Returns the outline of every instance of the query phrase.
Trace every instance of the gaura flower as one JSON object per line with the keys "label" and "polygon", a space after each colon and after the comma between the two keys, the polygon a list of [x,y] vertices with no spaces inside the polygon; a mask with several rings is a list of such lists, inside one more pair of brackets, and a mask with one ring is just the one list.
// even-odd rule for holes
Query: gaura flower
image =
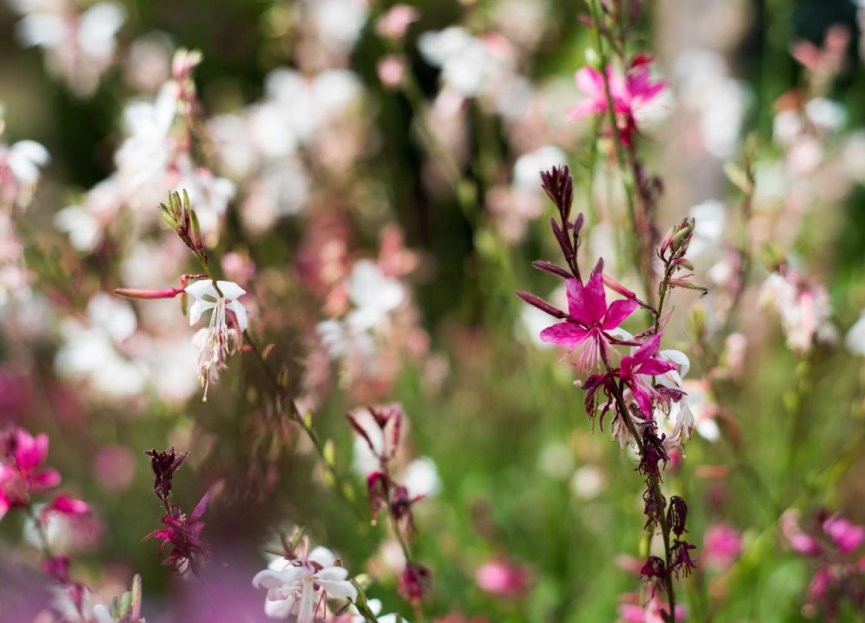
{"label": "gaura flower", "polygon": [[659,376],[677,368],[676,364],[660,358],[659,347],[662,334],[658,333],[647,340],[631,355],[622,358],[619,375],[631,391],[645,419],[652,420],[652,399],[660,395],[658,390],[654,388],[646,377]]}
{"label": "gaura flower", "polygon": [[[613,67],[607,67],[606,72],[614,112],[617,117],[622,140],[626,145],[630,144],[632,135],[636,130],[636,112],[655,99],[666,86],[664,81],[652,81],[649,68],[651,57],[640,55],[633,60],[624,77],[614,72]],[[601,72],[591,67],[585,67],[576,72],[575,77],[577,88],[587,97],[570,111],[570,118],[574,120],[593,115],[607,113],[608,105],[604,76]]]}
{"label": "gaura flower", "polygon": [[292,616],[296,617],[296,623],[313,623],[317,612],[327,598],[357,599],[357,590],[347,578],[349,573],[344,567],[336,566],[336,557],[324,547],[317,547],[307,556],[294,561],[278,560],[268,568],[255,575],[252,582],[254,587],[267,589],[268,593],[265,602],[265,614],[271,618],[284,620]]}
{"label": "gaura flower", "polygon": [[242,341],[242,333],[249,326],[245,309],[238,299],[247,292],[231,281],[223,281],[199,280],[188,285],[185,290],[194,300],[189,310],[190,325],[196,324],[205,311],[211,310],[209,327],[200,331],[196,337],[197,345],[201,348],[198,365],[200,381],[204,389],[204,401],[210,383],[218,379],[219,371],[227,368],[226,360],[229,355],[238,350]]}
{"label": "gaura flower", "polygon": [[577,360],[577,366],[581,376],[588,370],[593,369],[598,363],[602,356],[606,357],[609,338],[608,332],[616,328],[637,309],[638,303],[632,299],[617,300],[608,306],[601,271],[595,271],[584,285],[575,279],[567,280],[568,318],[564,321],[548,327],[541,332],[541,339],[545,342],[554,343],[566,347],[572,351],[583,345]]}

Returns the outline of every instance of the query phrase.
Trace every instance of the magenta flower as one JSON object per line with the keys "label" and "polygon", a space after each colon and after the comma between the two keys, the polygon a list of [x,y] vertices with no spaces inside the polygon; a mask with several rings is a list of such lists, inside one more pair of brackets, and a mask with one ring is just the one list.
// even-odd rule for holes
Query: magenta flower
{"label": "magenta flower", "polygon": [[209,501],[209,493],[206,492],[188,517],[175,505],[171,505],[171,511],[162,517],[162,522],[165,527],[154,531],[147,535],[144,540],[154,538],[161,541],[160,552],[170,545],[170,551],[163,561],[164,565],[171,567],[177,574],[182,575],[189,570],[196,571],[197,562],[200,557],[206,554],[206,550],[201,534],[205,526],[201,519],[206,511]]}
{"label": "magenta flower", "polygon": [[824,521],[822,527],[824,532],[831,540],[839,552],[845,555],[857,550],[865,539],[865,527],[855,524],[838,515],[833,515]]}
{"label": "magenta flower", "polygon": [[578,372],[581,376],[596,366],[601,358],[607,355],[608,332],[618,327],[638,306],[637,300],[629,299],[617,300],[608,306],[601,272],[595,271],[586,283],[582,284],[576,279],[567,279],[567,295],[569,312],[566,320],[544,329],[539,336],[543,341],[563,346],[572,351],[583,345],[577,361]]}
{"label": "magenta flower", "polygon": [[662,334],[658,333],[647,340],[631,355],[623,357],[620,366],[620,376],[630,389],[637,404],[646,420],[652,420],[652,400],[659,394],[649,381],[650,377],[661,375],[677,368],[676,364],[659,358],[659,347]]}
{"label": "magenta flower", "polygon": [[49,441],[47,435],[41,434],[34,437],[22,428],[16,428],[0,437],[0,518],[10,509],[25,507],[29,504],[30,495],[57,486],[61,480],[60,473],[53,469],[39,469],[47,456]]}
{"label": "magenta flower", "polygon": [[[662,81],[652,82],[649,69],[650,56],[640,55],[635,58],[624,77],[615,73],[612,67],[607,68],[606,73],[614,112],[617,116],[620,135],[624,144],[629,145],[633,134],[636,130],[635,112],[654,99],[667,85]],[[573,121],[584,117],[608,112],[608,103],[603,74],[594,68],[584,67],[575,73],[575,81],[578,89],[587,97],[571,110],[569,116]]]}
{"label": "magenta flower", "polygon": [[742,550],[742,538],[738,531],[726,524],[716,524],[709,527],[705,533],[702,559],[706,566],[718,570],[722,570],[730,566],[739,556]]}
{"label": "magenta flower", "polygon": [[504,560],[490,560],[476,569],[475,580],[480,589],[490,594],[511,597],[518,597],[525,593],[529,584],[528,572],[525,567],[510,563]]}

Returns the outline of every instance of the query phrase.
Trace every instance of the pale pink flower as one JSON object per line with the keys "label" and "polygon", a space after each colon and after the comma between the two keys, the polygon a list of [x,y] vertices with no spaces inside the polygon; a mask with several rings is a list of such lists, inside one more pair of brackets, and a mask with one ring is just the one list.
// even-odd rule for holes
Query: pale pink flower
{"label": "pale pink flower", "polygon": [[480,589],[490,594],[502,596],[519,596],[525,593],[528,586],[528,574],[525,568],[502,560],[491,560],[481,565],[475,572],[475,581]]}
{"label": "pale pink flower", "polygon": [[410,25],[418,20],[418,12],[414,7],[404,4],[394,4],[376,23],[376,33],[383,37],[393,39],[402,39],[405,35]]}
{"label": "pale pink flower", "polygon": [[721,570],[732,564],[740,556],[742,549],[742,539],[740,533],[727,524],[716,524],[709,527],[706,532],[702,552],[702,562],[708,567]]}

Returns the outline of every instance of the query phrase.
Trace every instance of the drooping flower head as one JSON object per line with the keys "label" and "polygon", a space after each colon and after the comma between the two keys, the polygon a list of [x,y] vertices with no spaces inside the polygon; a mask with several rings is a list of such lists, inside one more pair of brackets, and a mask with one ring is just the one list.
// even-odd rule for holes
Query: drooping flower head
{"label": "drooping flower head", "polygon": [[607,356],[607,346],[610,340],[608,333],[618,326],[637,309],[638,303],[632,299],[619,299],[608,305],[601,271],[597,269],[583,285],[576,279],[567,279],[568,314],[565,320],[545,329],[541,333],[541,339],[546,342],[558,344],[572,351],[583,345],[577,359],[577,367],[580,375],[595,368],[601,360]]}
{"label": "drooping flower head", "polygon": [[185,290],[194,300],[189,310],[190,325],[196,324],[207,309],[211,311],[209,327],[200,331],[196,338],[201,349],[199,359],[199,378],[204,390],[205,401],[210,383],[218,379],[219,372],[227,367],[226,361],[229,355],[237,350],[242,342],[242,334],[249,325],[245,309],[238,299],[247,292],[231,281],[199,280],[188,285]]}

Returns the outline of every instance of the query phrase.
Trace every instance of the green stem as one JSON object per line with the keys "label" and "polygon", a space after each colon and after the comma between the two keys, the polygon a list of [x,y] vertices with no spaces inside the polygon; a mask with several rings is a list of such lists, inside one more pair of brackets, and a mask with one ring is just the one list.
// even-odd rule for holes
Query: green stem
{"label": "green stem", "polygon": [[333,487],[359,517],[365,517],[365,513],[356,506],[356,498],[348,493],[349,490],[353,491],[352,485],[336,468],[327,458],[324,445],[308,419],[304,417],[293,398],[286,395],[284,389],[267,364],[260,350],[248,331],[244,331],[244,338],[260,363],[268,379],[280,399],[279,406],[284,401],[290,406],[289,417],[300,426],[313,446],[325,469],[333,480]]}

